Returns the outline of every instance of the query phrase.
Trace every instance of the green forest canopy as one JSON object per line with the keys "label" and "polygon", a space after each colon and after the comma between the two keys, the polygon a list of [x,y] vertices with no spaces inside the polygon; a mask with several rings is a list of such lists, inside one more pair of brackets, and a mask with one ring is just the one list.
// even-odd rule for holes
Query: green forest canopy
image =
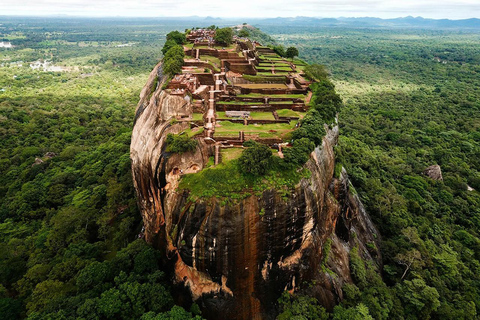
{"label": "green forest canopy", "polygon": [[[0,131],[2,135],[0,159],[0,238],[0,313],[8,318],[79,318],[94,315],[106,318],[192,318],[199,314],[195,303],[186,309],[173,305],[168,283],[160,270],[157,252],[137,238],[141,228],[132,186],[129,155],[130,133],[138,95],[151,69],[160,59],[164,36],[173,29],[184,30],[187,26],[171,24],[164,27],[152,24],[86,21],[74,27],[56,20],[31,20],[22,26],[15,20],[3,22],[2,38],[15,37],[15,50],[0,50],[1,61],[10,61],[0,69]],[[308,28],[264,26],[276,39],[281,33],[283,45],[298,47],[302,59],[328,66],[334,83],[346,104],[340,110],[341,138],[335,154],[346,169],[367,210],[380,230],[384,269],[381,277],[352,249],[350,261],[355,283],[343,286],[345,300],[328,314],[308,296],[282,297],[279,301],[280,317],[348,319],[473,319],[478,314],[480,281],[479,193],[468,188],[480,190],[480,135],[478,117],[480,94],[480,56],[477,33],[435,30],[429,31],[376,29]],[[34,61],[48,58],[57,64],[80,67],[69,72],[43,72],[14,66],[14,61]],[[430,164],[440,164],[444,181],[433,181],[422,174]],[[297,137],[299,151],[312,147],[307,143],[319,135]],[[317,102],[336,105],[337,97],[331,96]],[[44,162],[32,166],[38,157]],[[154,291],[156,299],[147,298]],[[132,46],[116,47],[127,42]]]}

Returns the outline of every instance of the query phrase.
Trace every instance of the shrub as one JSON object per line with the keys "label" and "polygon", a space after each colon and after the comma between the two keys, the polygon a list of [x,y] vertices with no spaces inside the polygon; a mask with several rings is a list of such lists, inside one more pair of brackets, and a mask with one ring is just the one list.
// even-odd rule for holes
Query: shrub
{"label": "shrub", "polygon": [[362,259],[359,254],[357,246],[350,251],[349,259],[350,257],[350,268],[352,276],[357,284],[359,284],[359,288],[364,288],[366,284],[366,270],[365,265]]}
{"label": "shrub", "polygon": [[166,52],[163,61],[163,66],[162,66],[164,74],[172,75],[178,73],[180,73],[182,69],[181,69],[184,63],[184,56],[185,56],[183,48],[179,45],[174,45]]}
{"label": "shrub", "polygon": [[186,38],[185,34],[178,31],[173,31],[169,33],[168,33],[166,37],[167,42],[170,41],[172,41],[179,45],[185,44],[186,42]]}
{"label": "shrub", "polygon": [[276,45],[278,46],[273,46],[273,51],[279,55],[281,57],[285,57],[286,54],[285,49],[282,45]]}
{"label": "shrub", "polygon": [[241,29],[238,34],[239,37],[249,37],[250,35],[250,33],[245,29]]}
{"label": "shrub", "polygon": [[272,156],[270,149],[266,146],[258,143],[254,143],[253,146],[243,151],[239,159],[239,164],[242,171],[254,175],[264,175],[269,167]]}
{"label": "shrub", "polygon": [[167,40],[164,45],[161,51],[164,56],[168,50],[174,46],[178,45],[177,44],[175,41],[171,40]]}
{"label": "shrub", "polygon": [[305,75],[311,80],[320,80],[325,79],[328,77],[328,73],[325,66],[323,65],[316,64],[312,64],[305,67],[304,70]]}
{"label": "shrub", "polygon": [[305,117],[301,120],[299,128],[292,132],[292,139],[297,140],[303,138],[307,138],[315,144],[313,145],[320,145],[325,134],[324,121],[321,115],[318,111],[314,109],[310,109]]}
{"label": "shrub", "polygon": [[312,104],[315,109],[319,112],[320,116],[324,121],[326,123],[333,123],[336,115],[343,103],[340,96],[335,92],[335,88],[332,82],[325,78],[319,82],[312,85],[313,96],[312,100]]}
{"label": "shrub", "polygon": [[286,57],[292,59],[300,54],[299,53],[299,52],[297,48],[295,47],[290,47],[286,49],[285,55]]}
{"label": "shrub", "polygon": [[227,27],[226,28],[222,28],[217,30],[214,38],[216,43],[222,44],[228,46],[233,42],[233,31],[231,28]]}
{"label": "shrub", "polygon": [[306,163],[309,158],[310,153],[314,150],[315,146],[313,142],[307,138],[300,138],[302,139],[295,140],[293,144],[292,148],[286,149],[283,150],[284,156],[284,160],[288,163],[296,165],[302,165]]}
{"label": "shrub", "polygon": [[167,145],[166,151],[168,152],[177,153],[183,153],[189,151],[193,151],[195,150],[197,145],[197,141],[190,138],[187,135],[183,134],[176,135],[172,134],[168,134],[167,137],[166,141]]}

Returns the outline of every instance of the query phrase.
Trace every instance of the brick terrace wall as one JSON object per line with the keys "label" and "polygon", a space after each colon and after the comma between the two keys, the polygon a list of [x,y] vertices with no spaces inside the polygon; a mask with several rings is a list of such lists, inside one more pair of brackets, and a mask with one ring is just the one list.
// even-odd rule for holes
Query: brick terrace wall
{"label": "brick terrace wall", "polygon": [[233,59],[238,58],[240,57],[237,52],[227,51],[218,51],[218,54],[219,58],[224,59]]}
{"label": "brick terrace wall", "polygon": [[213,74],[209,73],[199,73],[197,74],[193,74],[198,80],[202,85],[214,85],[215,83]]}
{"label": "brick terrace wall", "polygon": [[251,135],[245,134],[245,140],[253,139],[254,140],[258,142],[263,144],[270,145],[281,143],[283,143],[283,140],[279,138],[258,138],[254,136],[256,135]]}
{"label": "brick terrace wall", "polygon": [[[253,119],[249,119],[248,122],[248,124],[267,124],[286,123],[286,124],[290,123],[290,120],[286,119],[276,120],[267,120]],[[220,118],[215,119],[218,121],[229,121],[233,123],[244,123],[244,120],[242,119],[221,118]]]}
{"label": "brick terrace wall", "polygon": [[251,65],[247,63],[240,64],[234,63],[230,63],[229,61],[225,61],[225,66],[230,70],[237,73],[252,75],[256,75],[256,71],[253,65]]}
{"label": "brick terrace wall", "polygon": [[273,105],[261,105],[257,106],[239,105],[223,105],[216,103],[216,111],[247,111],[266,112],[270,112],[283,109],[287,109],[304,112],[308,110],[306,106],[302,104],[297,104],[287,105],[283,104]]}
{"label": "brick terrace wall", "polygon": [[187,66],[194,66],[202,68],[207,68],[212,70],[213,71],[217,70],[216,69],[214,66],[209,63],[201,61],[185,61],[184,65]]}
{"label": "brick terrace wall", "polygon": [[241,93],[244,94],[255,93],[259,93],[267,95],[282,94],[286,94],[288,93],[286,88],[284,89],[271,89],[253,88],[241,88]]}
{"label": "brick terrace wall", "polygon": [[[250,98],[239,97],[233,96],[235,97],[223,96],[219,98],[219,102],[226,101],[232,101],[253,102],[259,102],[263,104],[265,102],[265,98],[261,97],[248,97]],[[284,101],[288,101],[294,103],[303,103],[303,99],[297,98],[285,98],[269,97],[268,100],[269,103],[276,102]]]}
{"label": "brick terrace wall", "polygon": [[187,87],[187,85],[186,84],[178,83],[174,83],[170,82],[167,86],[166,89],[186,89]]}

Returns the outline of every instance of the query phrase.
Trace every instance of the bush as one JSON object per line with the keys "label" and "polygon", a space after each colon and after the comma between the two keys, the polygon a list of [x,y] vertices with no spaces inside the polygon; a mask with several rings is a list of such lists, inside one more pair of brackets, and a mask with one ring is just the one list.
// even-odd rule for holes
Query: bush
{"label": "bush", "polygon": [[302,295],[292,295],[285,290],[282,295],[278,300],[279,305],[281,309],[281,313],[280,313],[277,318],[279,320],[296,319],[306,319],[324,320],[329,319],[328,313],[326,311],[319,303],[317,299],[308,296]]}
{"label": "bush", "polygon": [[241,29],[238,34],[239,37],[249,37],[250,35],[250,33],[245,29]]}
{"label": "bush", "polygon": [[177,44],[175,41],[171,40],[167,40],[164,45],[161,51],[164,56],[168,50],[174,46],[178,45]]}
{"label": "bush", "polygon": [[217,30],[214,38],[215,42],[216,42],[223,45],[229,46],[233,41],[233,31],[231,28],[227,27],[226,28],[222,28]]}
{"label": "bush", "polygon": [[323,65],[316,64],[312,64],[310,65],[309,65],[304,68],[304,72],[307,78],[311,80],[316,80],[321,81],[319,80],[327,79],[328,75],[328,73],[325,66]]}
{"label": "bush", "polygon": [[335,88],[332,82],[325,78],[319,82],[312,85],[313,96],[312,101],[312,106],[319,112],[320,116],[324,121],[324,123],[333,123],[336,115],[343,103],[340,96],[335,92]]}
{"label": "bush", "polygon": [[267,171],[270,165],[270,161],[272,156],[270,149],[266,146],[255,142],[253,146],[243,151],[239,159],[239,164],[242,171],[254,175],[264,175]]}
{"label": "bush", "polygon": [[318,111],[314,109],[310,109],[305,117],[301,120],[299,128],[292,132],[292,139],[297,140],[303,138],[307,138],[315,144],[313,145],[320,145],[325,134],[324,121],[321,115]]}
{"label": "bush", "polygon": [[185,34],[178,31],[173,31],[169,33],[168,33],[166,37],[167,42],[170,41],[172,41],[179,45],[185,44],[186,42],[186,38]]}
{"label": "bush", "polygon": [[168,152],[177,153],[183,153],[189,151],[193,151],[196,149],[197,145],[197,141],[190,138],[185,134],[176,135],[172,134],[168,134],[166,139],[167,145],[166,151]]}
{"label": "bush", "polygon": [[276,45],[278,46],[273,46],[273,51],[279,55],[281,57],[285,57],[286,54],[285,49],[282,45]]}
{"label": "bush", "polygon": [[286,57],[292,59],[300,54],[299,53],[299,52],[297,48],[295,47],[290,47],[286,49],[285,55]]}
{"label": "bush", "polygon": [[183,49],[180,45],[173,45],[165,54],[163,60],[163,64],[162,68],[164,73],[170,75],[170,76],[177,73],[181,73],[182,69],[181,69],[184,63],[184,57],[185,55]]}
{"label": "bush", "polygon": [[366,283],[366,270],[365,265],[362,259],[359,254],[357,246],[350,251],[349,260],[350,258],[350,268],[352,276],[355,281],[359,286],[361,289],[365,287]]}
{"label": "bush", "polygon": [[314,150],[315,146],[313,142],[307,138],[300,138],[302,139],[295,140],[293,144],[292,148],[284,149],[283,153],[284,155],[284,159],[287,163],[297,165],[302,165],[306,163],[309,158],[310,153]]}

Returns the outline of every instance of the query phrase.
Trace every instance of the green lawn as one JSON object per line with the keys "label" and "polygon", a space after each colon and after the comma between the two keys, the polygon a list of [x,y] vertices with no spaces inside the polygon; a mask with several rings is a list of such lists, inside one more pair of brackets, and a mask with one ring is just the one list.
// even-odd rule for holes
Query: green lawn
{"label": "green lawn", "polygon": [[199,58],[200,60],[207,61],[220,70],[221,64],[221,62],[219,58],[213,56],[207,55],[201,55]]}
{"label": "green lawn", "polygon": [[215,103],[218,105],[263,105],[263,102],[254,102],[236,101],[219,101]]}
{"label": "green lawn", "polygon": [[267,95],[260,93],[251,93],[249,94],[243,94],[237,95],[237,97],[246,98],[256,98],[260,97],[279,98],[286,98],[297,99],[301,99],[305,98],[305,95],[301,94],[277,94]]}
{"label": "green lawn", "polygon": [[237,86],[245,88],[256,89],[285,89],[287,86],[283,83],[258,83],[254,84],[238,84]]}
{"label": "green lawn", "polygon": [[285,139],[288,133],[292,131],[295,127],[297,121],[292,121],[288,124],[281,123],[269,124],[251,124],[246,126],[242,124],[237,123],[233,123],[229,121],[218,121],[217,124],[218,125],[215,129],[215,135],[218,136],[237,137],[239,132],[243,131],[247,134],[256,135],[261,138],[270,138],[277,137]]}
{"label": "green lawn", "polygon": [[280,109],[282,110],[277,110],[277,113],[279,117],[297,117],[302,118],[305,116],[306,112],[302,112],[296,111],[289,109]]}
{"label": "green lawn", "polygon": [[275,119],[272,112],[250,112],[250,115],[252,119],[257,120],[275,120]]}
{"label": "green lawn", "polygon": [[243,151],[243,148],[223,148],[221,149],[222,163],[226,163],[232,160],[239,158]]}
{"label": "green lawn", "polygon": [[[270,112],[250,112],[250,115],[252,119],[259,120],[274,120],[274,117],[272,113]],[[225,112],[221,111],[218,111],[216,112],[218,120],[219,119],[227,119],[230,117],[227,117]]]}
{"label": "green lawn", "polygon": [[267,68],[268,67],[272,67],[272,64],[275,67],[290,67],[290,65],[286,63],[273,61],[271,62],[263,62],[259,63],[259,67]]}
{"label": "green lawn", "polygon": [[193,113],[192,117],[193,119],[193,121],[199,121],[203,120],[203,113]]}

